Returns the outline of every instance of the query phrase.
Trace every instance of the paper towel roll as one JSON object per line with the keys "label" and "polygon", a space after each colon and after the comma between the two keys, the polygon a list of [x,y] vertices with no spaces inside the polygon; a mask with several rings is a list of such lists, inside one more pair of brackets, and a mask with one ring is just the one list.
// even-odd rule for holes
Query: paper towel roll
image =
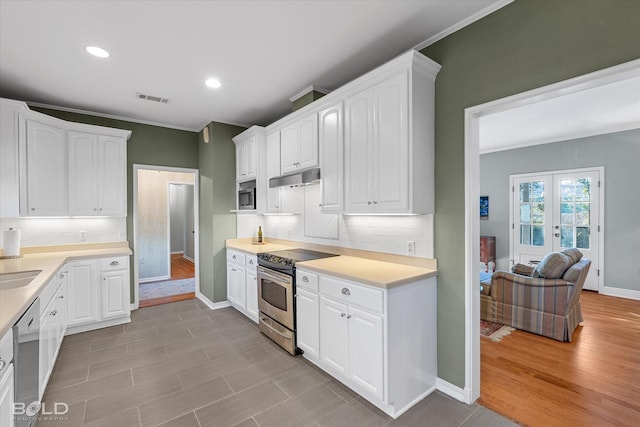
{"label": "paper towel roll", "polygon": [[10,229],[3,231],[3,242],[4,256],[20,256],[20,248],[21,230]]}

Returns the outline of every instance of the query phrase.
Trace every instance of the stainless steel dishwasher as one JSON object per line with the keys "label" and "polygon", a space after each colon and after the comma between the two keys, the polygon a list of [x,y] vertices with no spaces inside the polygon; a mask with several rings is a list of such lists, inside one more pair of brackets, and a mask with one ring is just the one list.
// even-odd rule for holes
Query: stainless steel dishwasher
{"label": "stainless steel dishwasher", "polygon": [[15,373],[14,377],[15,389],[15,427],[32,427],[36,425],[40,404],[38,399],[39,377],[40,302],[38,297],[13,327],[14,347],[14,365]]}

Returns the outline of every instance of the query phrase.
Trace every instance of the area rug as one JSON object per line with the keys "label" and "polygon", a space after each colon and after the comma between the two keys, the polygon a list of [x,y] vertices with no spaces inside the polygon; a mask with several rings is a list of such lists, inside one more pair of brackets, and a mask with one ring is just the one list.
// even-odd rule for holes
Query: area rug
{"label": "area rug", "polygon": [[515,330],[514,328],[489,321],[484,320],[480,319],[480,330],[481,336],[491,339],[493,341],[497,342],[501,341],[504,337],[511,334],[511,332]]}
{"label": "area rug", "polygon": [[188,278],[190,279],[185,279],[146,283],[141,283],[139,286],[139,300],[145,300],[182,294],[195,292],[195,278]]}

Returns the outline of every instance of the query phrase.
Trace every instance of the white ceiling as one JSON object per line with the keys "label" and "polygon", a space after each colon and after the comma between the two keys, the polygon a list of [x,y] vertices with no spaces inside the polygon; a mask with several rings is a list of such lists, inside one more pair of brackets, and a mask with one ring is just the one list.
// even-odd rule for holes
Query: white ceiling
{"label": "white ceiling", "polygon": [[557,96],[545,97],[535,102],[484,116],[480,119],[479,138],[480,152],[484,153],[561,141],[640,128],[640,61],[635,67],[625,74],[626,78],[578,90],[565,90]]}
{"label": "white ceiling", "polygon": [[[290,112],[290,97],[312,84],[333,90],[403,52],[428,40],[435,40],[513,0],[440,0],[244,1],[87,1],[26,1],[0,0],[0,96],[196,131],[212,120],[228,123],[266,125]],[[85,45],[99,45],[111,53],[110,59],[98,59],[84,52]],[[170,99],[167,105],[135,98],[136,92]],[[204,86],[204,79],[215,76],[224,84],[221,89],[213,90]]]}

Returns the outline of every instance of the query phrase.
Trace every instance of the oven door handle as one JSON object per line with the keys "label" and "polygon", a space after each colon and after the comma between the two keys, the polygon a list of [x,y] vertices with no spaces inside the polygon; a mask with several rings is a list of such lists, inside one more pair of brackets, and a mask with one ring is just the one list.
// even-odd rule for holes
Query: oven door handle
{"label": "oven door handle", "polygon": [[291,285],[293,281],[291,276],[270,271],[266,268],[261,266],[257,266],[257,271],[260,276],[273,280],[273,281],[284,282]]}
{"label": "oven door handle", "polygon": [[291,337],[286,335],[274,328],[269,324],[267,323],[268,321],[267,319],[263,317],[262,320],[265,322],[261,323],[268,328],[273,332],[282,337],[288,340],[291,340]]}

